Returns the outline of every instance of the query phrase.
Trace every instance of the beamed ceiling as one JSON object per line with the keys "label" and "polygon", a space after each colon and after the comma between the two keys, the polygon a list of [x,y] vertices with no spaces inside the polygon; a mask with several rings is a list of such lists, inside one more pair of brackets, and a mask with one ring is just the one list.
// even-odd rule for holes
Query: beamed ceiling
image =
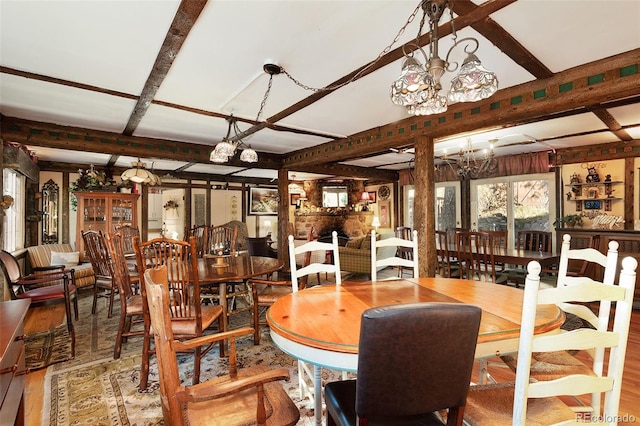
{"label": "beamed ceiling", "polygon": [[[481,42],[477,54],[485,67],[497,73],[501,90],[484,102],[451,104],[447,113],[431,116],[410,116],[389,101],[389,86],[399,73],[405,44],[416,41],[421,13],[387,49],[420,1],[365,1],[202,1],[22,1],[0,0],[0,109],[3,141],[23,143],[38,156],[41,169],[72,170],[91,164],[120,171],[139,157],[161,174],[225,181],[272,182],[282,166],[301,179],[351,177],[375,180],[396,180],[398,171],[413,166],[413,145],[434,137],[436,164],[446,150],[453,151],[470,136],[474,149],[484,149],[496,138],[496,156],[542,151],[560,152],[582,146],[624,142],[634,154],[640,147],[640,1],[621,0],[493,0],[451,1],[458,38],[475,37]],[[228,164],[211,164],[209,152],[227,133],[227,117],[237,117],[247,143],[259,152],[260,161],[251,167],[235,158]],[[283,74],[274,75],[272,89],[259,122],[254,121],[269,79],[262,69],[265,62],[277,63],[305,86],[335,88],[317,91],[304,90]],[[439,25],[441,57],[452,46],[448,13]],[[454,49],[451,61],[461,61],[463,53]],[[429,34],[422,34],[418,43],[428,46]],[[443,87],[449,86],[450,74],[444,74]]]}

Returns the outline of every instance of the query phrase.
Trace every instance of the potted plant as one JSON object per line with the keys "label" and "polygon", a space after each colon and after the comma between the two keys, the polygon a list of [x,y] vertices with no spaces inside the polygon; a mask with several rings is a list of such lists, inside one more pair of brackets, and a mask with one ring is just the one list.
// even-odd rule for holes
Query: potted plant
{"label": "potted plant", "polygon": [[122,181],[117,187],[119,192],[122,193],[132,193],[133,188],[135,184],[130,180],[126,180],[128,181]]}
{"label": "potted plant", "polygon": [[555,221],[554,224],[556,226],[572,228],[575,227],[583,227],[583,214],[569,214]]}

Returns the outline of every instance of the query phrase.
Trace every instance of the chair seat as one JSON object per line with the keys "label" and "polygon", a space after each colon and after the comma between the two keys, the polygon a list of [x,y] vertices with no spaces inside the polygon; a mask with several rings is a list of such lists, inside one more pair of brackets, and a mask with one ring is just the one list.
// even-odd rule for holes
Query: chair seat
{"label": "chair seat", "polygon": [[[512,426],[513,420],[514,382],[471,386],[467,398],[464,419],[471,426],[483,425],[498,426]],[[550,398],[543,398],[529,399],[527,406],[527,426],[546,426],[568,420],[576,421],[576,413],[564,404],[559,398],[552,397]]]}
{"label": "chair seat", "polygon": [[[65,295],[63,285],[53,285],[55,286],[40,287],[19,294],[15,297],[23,299],[30,298],[33,303],[52,300],[53,299],[64,299]],[[71,295],[75,294],[76,290],[75,286],[70,284],[68,287],[69,289],[69,294]]]}
{"label": "chair seat", "polygon": [[[201,307],[202,323],[202,330],[206,330],[222,313],[222,307],[219,305],[204,305]],[[196,334],[196,324],[195,320],[182,320],[171,322],[173,333],[175,336],[180,335],[187,336]]]}
{"label": "chair seat", "polygon": [[134,295],[127,298],[126,302],[127,310],[128,315],[132,316],[135,315],[143,315],[143,310],[142,295]]}
{"label": "chair seat", "polygon": [[[327,409],[335,423],[340,426],[351,425],[357,425],[355,408],[356,404],[356,380],[344,380],[328,383],[325,387],[325,401]],[[414,416],[401,418],[397,417],[381,418],[368,418],[368,425],[375,426],[391,425],[396,426],[442,426],[445,424],[436,413],[430,413],[425,415]]]}
{"label": "chair seat", "polygon": [[[583,363],[567,351],[556,351],[554,352],[532,353],[533,360],[530,369],[530,377],[543,381],[552,380],[571,374],[581,374],[593,376],[595,375],[592,369]],[[517,356],[508,355],[506,356],[501,356],[502,361],[515,373],[517,366]]]}
{"label": "chair seat", "polygon": [[[193,425],[218,425],[225,426],[231,424],[255,424],[256,388],[252,388],[222,398],[187,404],[187,409],[184,413],[188,424]],[[266,425],[295,425],[299,418],[299,411],[280,383],[274,382],[264,384],[265,405],[267,410]],[[270,371],[266,366],[253,366],[238,371],[238,379]],[[190,393],[195,392],[200,388],[209,387],[213,384],[218,384],[229,382],[229,376],[224,376],[207,382],[190,387]]]}
{"label": "chair seat", "polygon": [[282,297],[293,292],[291,286],[268,286],[258,294],[258,301],[260,305],[265,304],[270,305],[274,303]]}

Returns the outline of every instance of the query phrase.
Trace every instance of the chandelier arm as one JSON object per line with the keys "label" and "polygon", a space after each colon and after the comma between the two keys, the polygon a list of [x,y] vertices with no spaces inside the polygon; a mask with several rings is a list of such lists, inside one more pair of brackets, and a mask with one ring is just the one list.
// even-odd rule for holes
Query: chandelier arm
{"label": "chandelier arm", "polygon": [[464,41],[471,41],[475,43],[475,47],[470,51],[466,50],[470,45],[464,45],[463,51],[468,55],[474,54],[478,50],[479,46],[478,40],[472,37],[468,37],[456,40],[447,53],[445,60],[445,69],[449,72],[453,72],[457,70],[459,66],[458,62],[449,63],[449,57],[453,50]]}

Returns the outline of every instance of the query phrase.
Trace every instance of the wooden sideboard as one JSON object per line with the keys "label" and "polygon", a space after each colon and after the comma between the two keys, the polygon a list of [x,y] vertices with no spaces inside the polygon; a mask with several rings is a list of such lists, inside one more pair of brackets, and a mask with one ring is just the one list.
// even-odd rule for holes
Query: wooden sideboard
{"label": "wooden sideboard", "polygon": [[13,300],[0,303],[0,402],[0,421],[4,424],[24,425],[24,393],[26,369],[24,339],[24,319],[30,305],[30,299]]}
{"label": "wooden sideboard", "polygon": [[[609,242],[612,240],[619,242],[618,270],[617,275],[620,271],[620,263],[624,257],[631,256],[635,258],[640,264],[640,231],[618,229],[620,230],[581,228],[561,228],[556,230],[557,242],[558,249],[561,247],[563,234],[567,234],[571,235],[571,248],[582,248],[587,247],[591,236],[595,234],[600,235],[600,243],[599,250],[603,253],[607,252]],[[640,309],[640,271],[636,270],[636,284],[634,296],[634,308]],[[601,268],[594,268],[588,273],[595,279],[601,279]]]}

